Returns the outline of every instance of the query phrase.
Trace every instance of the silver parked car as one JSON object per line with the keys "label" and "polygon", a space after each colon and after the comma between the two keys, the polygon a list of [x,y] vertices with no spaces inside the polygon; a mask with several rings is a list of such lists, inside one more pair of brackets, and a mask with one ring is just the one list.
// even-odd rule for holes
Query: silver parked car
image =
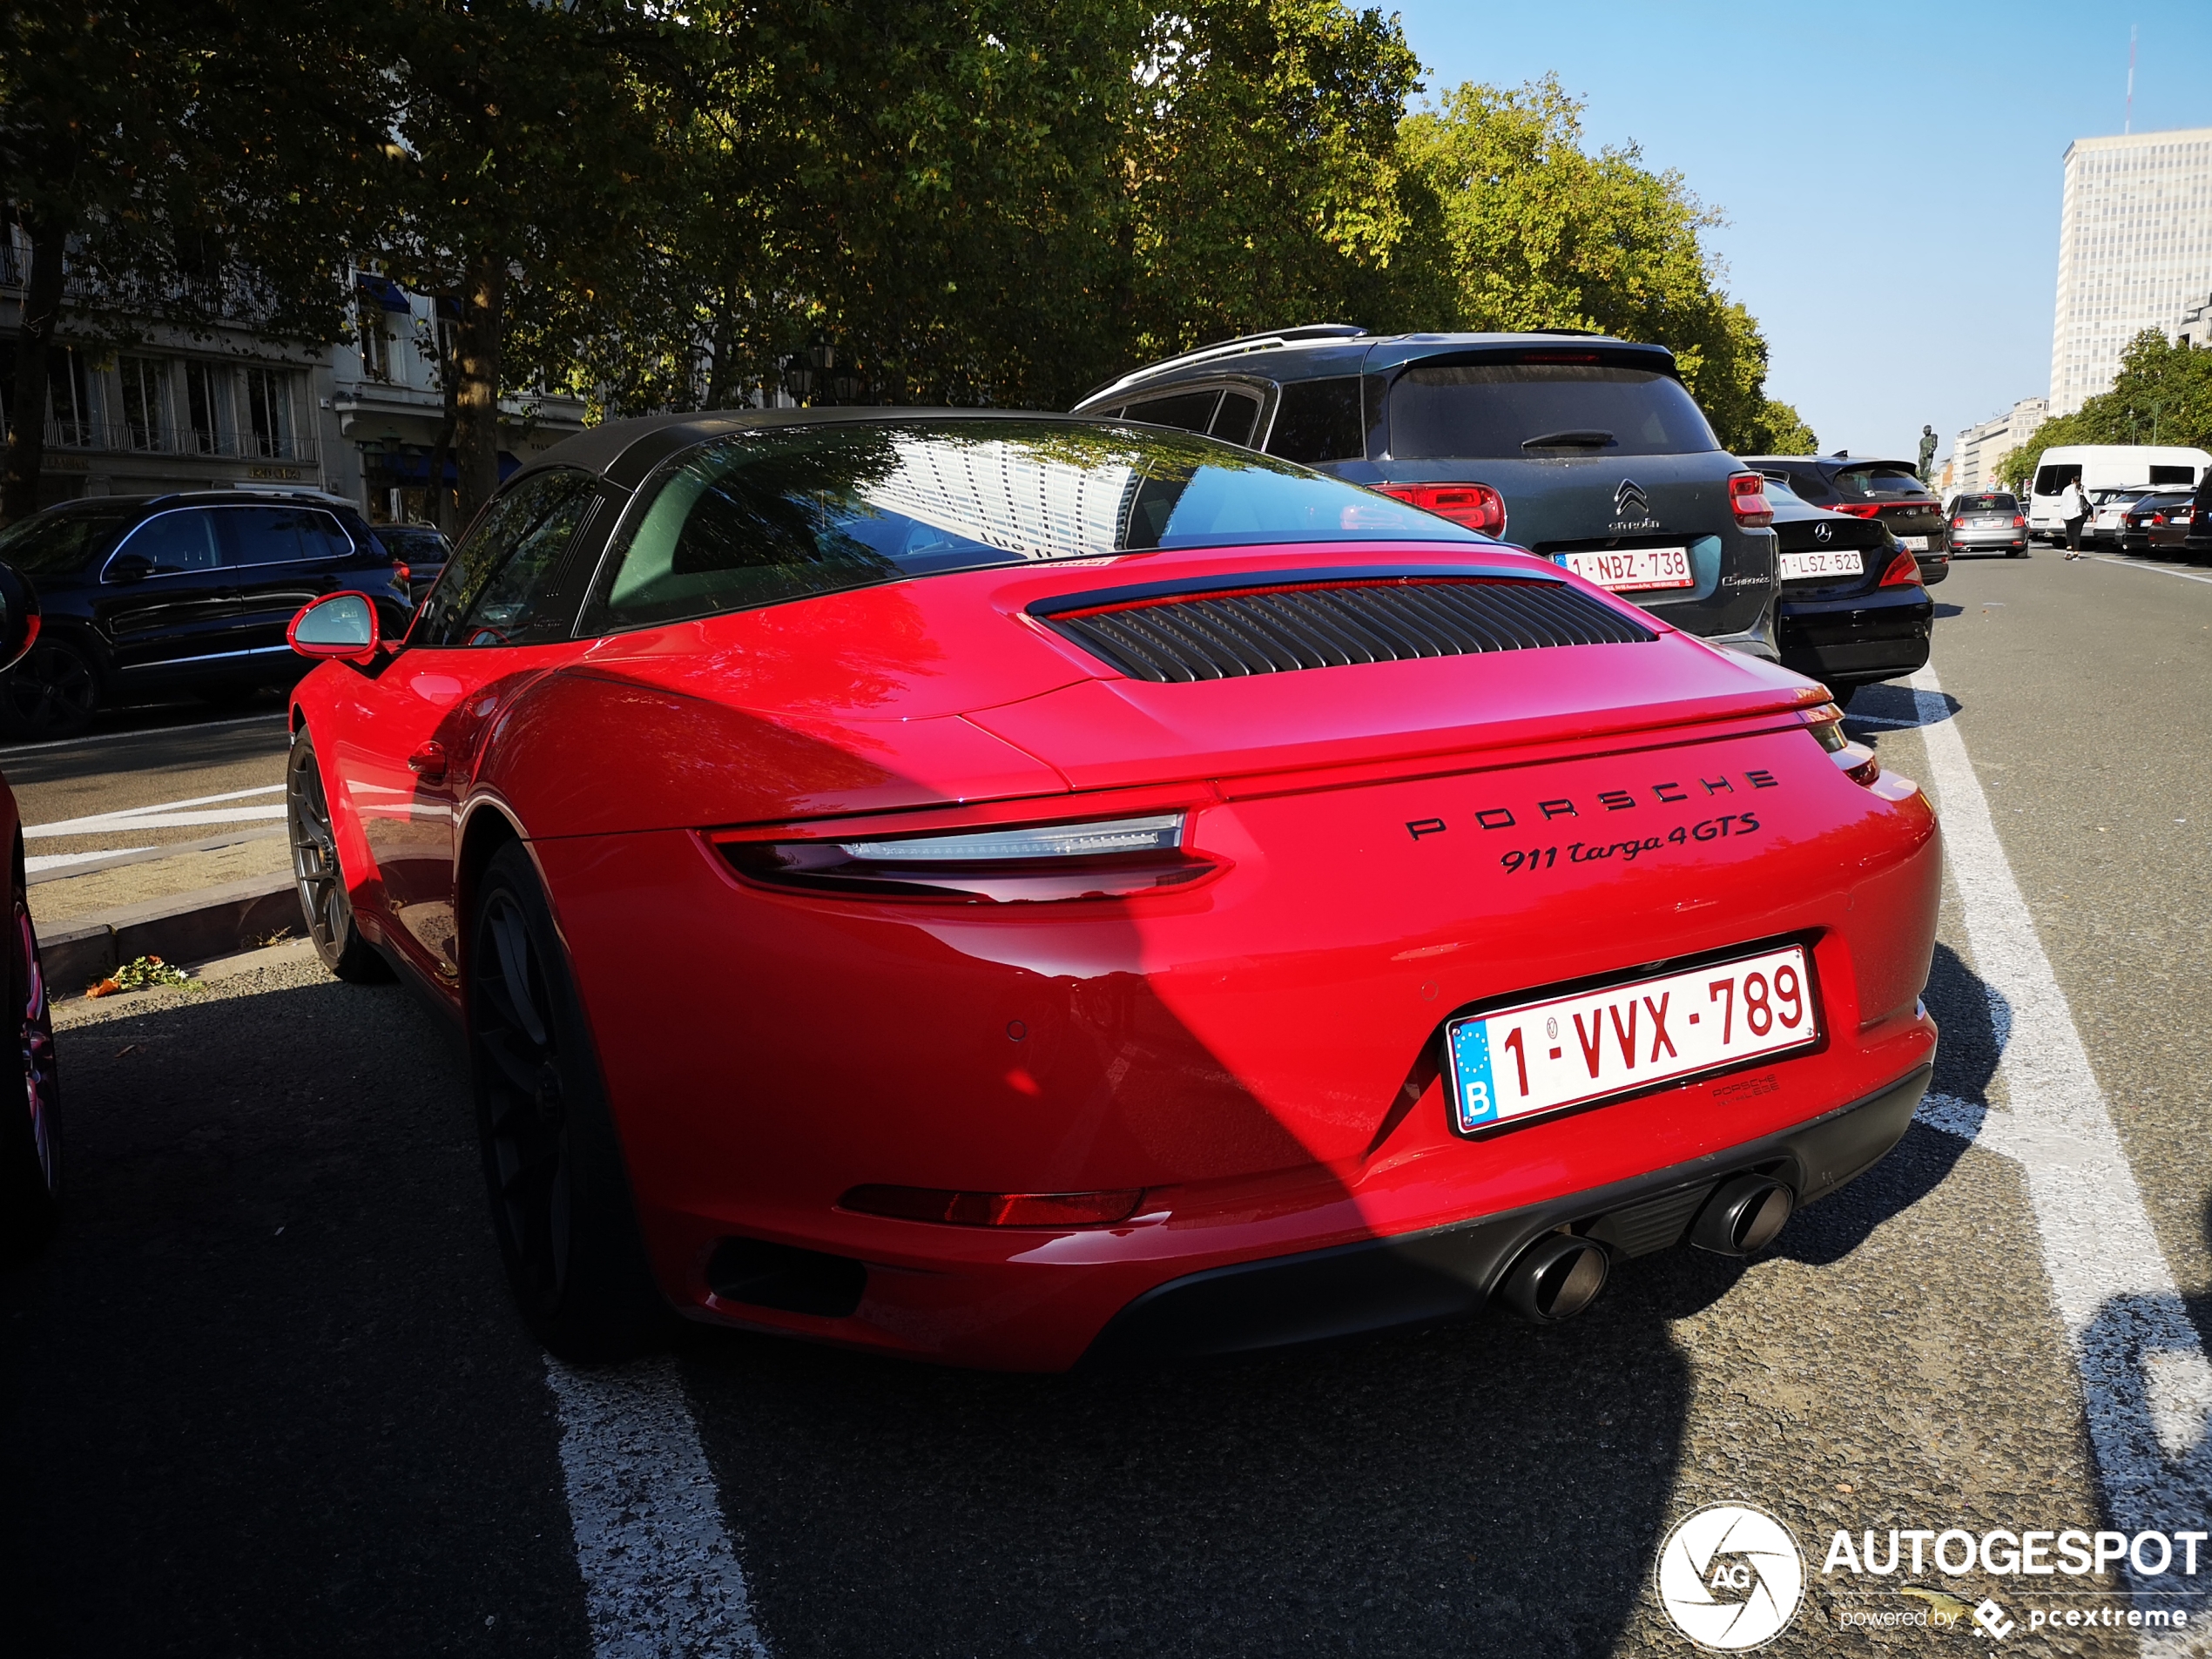
{"label": "silver parked car", "polygon": [[1998,551],[2007,556],[2027,556],[2028,535],[2026,516],[2016,497],[2008,492],[1966,494],[1954,497],[1949,508],[1950,544],[1953,554]]}

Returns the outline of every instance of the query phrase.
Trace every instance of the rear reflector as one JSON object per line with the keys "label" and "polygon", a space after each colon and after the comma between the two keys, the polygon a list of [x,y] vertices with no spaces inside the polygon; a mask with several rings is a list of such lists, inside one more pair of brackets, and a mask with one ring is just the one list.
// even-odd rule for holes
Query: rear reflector
{"label": "rear reflector", "polygon": [[1417,482],[1374,485],[1378,492],[1487,535],[1501,537],[1506,530],[1507,510],[1501,494],[1487,484],[1478,482]]}
{"label": "rear reflector", "polygon": [[839,1202],[843,1209],[906,1219],[975,1226],[1050,1228],[1107,1224],[1121,1221],[1134,1213],[1143,1197],[1143,1189],[1058,1194],[1015,1194],[924,1189],[870,1184],[849,1190]]}

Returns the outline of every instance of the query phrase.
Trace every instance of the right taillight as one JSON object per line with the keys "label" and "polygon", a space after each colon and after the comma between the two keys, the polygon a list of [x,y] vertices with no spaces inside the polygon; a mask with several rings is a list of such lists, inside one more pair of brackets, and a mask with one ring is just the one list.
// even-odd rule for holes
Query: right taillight
{"label": "right taillight", "polygon": [[2024,516],[2015,516],[2011,522],[2013,528],[2024,528],[2026,524],[2026,520]]}
{"label": "right taillight", "polygon": [[1758,473],[1747,472],[1732,475],[1729,481],[1730,505],[1738,524],[1745,528],[1763,528],[1772,525],[1774,517],[1771,503],[1764,493],[1765,478]]}
{"label": "right taillight", "polygon": [[1842,711],[1836,705],[1827,704],[1807,711],[1808,728],[1844,774],[1862,786],[1871,786],[1882,774],[1878,759],[1870,747],[1849,739],[1842,729]]}
{"label": "right taillight", "polygon": [[1501,493],[1481,482],[1393,482],[1372,486],[1380,493],[1488,536],[1503,537],[1507,512]]}
{"label": "right taillight", "polygon": [[1878,583],[1878,588],[1919,583],[1920,578],[1917,562],[1912,551],[1900,550],[1888,565]]}

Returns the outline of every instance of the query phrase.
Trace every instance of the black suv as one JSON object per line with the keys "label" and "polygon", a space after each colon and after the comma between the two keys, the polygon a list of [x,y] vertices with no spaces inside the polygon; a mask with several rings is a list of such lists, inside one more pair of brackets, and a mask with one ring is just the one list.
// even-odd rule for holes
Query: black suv
{"label": "black suv", "polygon": [[1723,453],[1665,348],[1595,336],[1540,333],[1374,335],[1346,325],[1321,325],[1233,340],[1148,367],[1089,394],[1076,410],[1200,431],[1360,483],[1534,551],[1627,596],[1683,630],[1770,660],[1777,658],[1775,543],[1760,477]]}
{"label": "black suv", "polygon": [[410,606],[398,561],[379,543],[357,510],[334,496],[215,490],[150,496],[88,498],[44,509],[0,531],[0,558],[30,581],[43,612],[41,631],[29,654],[0,684],[0,712],[18,737],[62,737],[83,729],[104,704],[179,691],[219,695],[295,677],[307,665],[289,652],[286,629],[300,607],[320,594],[353,589],[376,599],[388,637],[403,633]]}
{"label": "black suv", "polygon": [[1829,456],[1752,456],[1744,460],[1764,473],[1782,475],[1802,501],[1829,510],[1878,521],[1917,557],[1924,583],[1933,584],[1947,578],[1951,558],[1950,527],[1940,501],[1919,479],[1912,462],[1896,461],[1856,459],[1841,452]]}

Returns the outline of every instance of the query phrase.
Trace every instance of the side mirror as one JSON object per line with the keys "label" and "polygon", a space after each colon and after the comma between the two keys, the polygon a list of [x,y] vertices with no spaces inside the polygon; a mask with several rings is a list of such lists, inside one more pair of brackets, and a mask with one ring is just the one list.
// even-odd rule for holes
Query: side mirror
{"label": "side mirror", "polygon": [[374,603],[365,594],[348,591],[324,596],[310,603],[295,616],[287,630],[287,643],[295,652],[310,658],[366,661],[374,658],[381,639]]}
{"label": "side mirror", "polygon": [[13,667],[28,653],[38,636],[41,621],[40,608],[36,594],[27,579],[11,566],[0,563],[0,672]]}
{"label": "side mirror", "polygon": [[143,580],[156,570],[153,563],[140,555],[123,552],[109,561],[103,574],[105,579],[116,582],[129,583]]}

